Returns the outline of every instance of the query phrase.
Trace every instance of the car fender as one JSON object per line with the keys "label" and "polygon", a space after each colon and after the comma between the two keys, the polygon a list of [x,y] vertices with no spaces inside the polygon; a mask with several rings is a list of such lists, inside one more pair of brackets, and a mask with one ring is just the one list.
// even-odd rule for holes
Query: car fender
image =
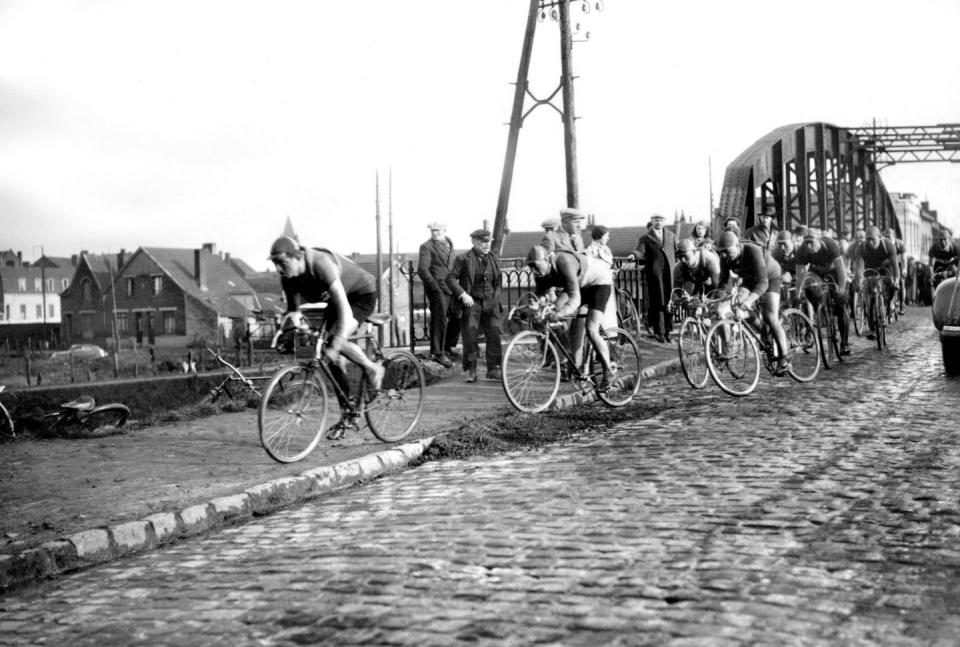
{"label": "car fender", "polygon": [[932,309],[932,316],[934,325],[939,332],[951,336],[960,335],[960,283],[955,276],[944,281],[937,287],[934,297]]}

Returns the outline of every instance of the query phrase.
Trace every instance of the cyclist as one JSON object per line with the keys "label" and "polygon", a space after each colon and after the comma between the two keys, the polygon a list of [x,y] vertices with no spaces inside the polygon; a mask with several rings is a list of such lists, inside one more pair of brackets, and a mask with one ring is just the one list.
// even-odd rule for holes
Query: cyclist
{"label": "cyclist", "polygon": [[896,234],[894,228],[889,228],[885,230],[884,237],[895,246],[899,268],[900,278],[898,285],[898,315],[904,315],[904,299],[905,289],[904,283],[905,275],[905,254],[906,250],[904,242],[896,238]]}
{"label": "cyclist", "polygon": [[[896,252],[896,248],[887,240],[881,237],[879,227],[871,226],[865,232],[864,244],[858,247],[856,260],[857,264],[855,279],[856,290],[859,287],[863,273],[867,269],[885,273],[891,276],[894,282],[886,288],[886,298],[888,302],[892,298],[898,284],[900,276]],[[869,300],[864,302],[865,312],[870,312],[874,304]],[[875,331],[871,330],[867,335],[867,339],[875,339]]]}
{"label": "cyclist", "polygon": [[555,320],[561,317],[576,315],[583,305],[587,309],[586,320],[575,316],[570,327],[572,354],[579,362],[583,355],[584,327],[600,359],[604,372],[602,380],[597,386],[598,390],[608,390],[613,376],[607,346],[601,337],[599,328],[607,303],[611,296],[613,280],[610,266],[599,259],[561,249],[549,253],[542,245],[534,245],[527,255],[527,264],[534,274],[537,294],[542,296],[552,287],[563,290],[556,299],[555,308],[549,318]]}
{"label": "cyclist", "polygon": [[960,262],[960,250],[957,245],[950,237],[950,233],[947,229],[942,229],[938,232],[936,242],[932,245],[929,251],[929,264],[934,274],[938,272],[951,272],[955,274],[957,267]]}
{"label": "cyclist", "polygon": [[780,267],[782,288],[781,295],[781,303],[785,302],[790,303],[789,291],[792,285],[796,262],[795,263],[796,249],[792,233],[786,230],[782,230],[778,235],[776,241],[776,248],[771,252],[771,256],[776,260]]}
{"label": "cyclist", "polygon": [[[381,390],[384,368],[372,360],[355,344],[347,339],[376,308],[376,285],[373,276],[349,259],[322,248],[305,248],[289,237],[284,236],[275,240],[270,249],[269,259],[274,263],[281,278],[281,284],[287,303],[287,309],[280,326],[289,330],[305,327],[299,307],[301,301],[308,303],[327,302],[325,317],[329,334],[326,345],[332,373],[345,394],[350,392],[344,357],[362,368],[375,391]],[[334,426],[329,434],[334,438],[342,437],[343,430]]]}
{"label": "cyclist", "polygon": [[[822,278],[831,278],[837,284],[837,296],[834,311],[838,321],[841,338],[841,356],[850,354],[849,343],[849,319],[847,313],[847,271],[839,244],[829,237],[818,237],[815,229],[807,231],[803,244],[795,255],[796,275],[801,281],[806,272],[811,272]],[[810,302],[816,304],[823,296],[808,289],[805,295]]]}
{"label": "cyclist", "polygon": [[692,285],[691,295],[701,296],[710,290],[720,288],[720,260],[715,252],[705,247],[698,247],[696,242],[691,239],[681,239],[678,244],[678,261],[674,275],[674,288],[683,288],[688,284]]}
{"label": "cyclist", "polygon": [[[726,230],[719,238],[716,247],[721,263],[721,273],[720,280],[722,285],[730,284],[730,273],[736,273],[741,279],[739,290],[740,304],[743,309],[750,309],[763,297],[762,315],[773,333],[779,356],[777,374],[783,374],[788,367],[787,352],[787,339],[779,320],[781,274],[779,265],[766,250],[750,242],[741,242],[735,233]],[[738,315],[742,318],[748,315],[744,310]]]}

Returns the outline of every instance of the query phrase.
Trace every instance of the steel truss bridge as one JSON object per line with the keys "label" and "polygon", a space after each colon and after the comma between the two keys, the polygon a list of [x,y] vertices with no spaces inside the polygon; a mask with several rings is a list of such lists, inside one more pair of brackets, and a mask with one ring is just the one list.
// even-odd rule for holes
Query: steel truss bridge
{"label": "steel truss bridge", "polygon": [[881,126],[846,128],[824,123],[800,123],[779,127],[760,139],[733,160],[726,170],[717,216],[721,221],[731,217],[737,218],[744,227],[751,227],[762,207],[773,206],[776,210],[779,227],[791,229],[800,224],[841,232],[876,224],[882,229],[892,227],[902,236],[893,205],[879,172],[883,167],[899,163],[936,162],[960,162],[960,124],[897,127]]}

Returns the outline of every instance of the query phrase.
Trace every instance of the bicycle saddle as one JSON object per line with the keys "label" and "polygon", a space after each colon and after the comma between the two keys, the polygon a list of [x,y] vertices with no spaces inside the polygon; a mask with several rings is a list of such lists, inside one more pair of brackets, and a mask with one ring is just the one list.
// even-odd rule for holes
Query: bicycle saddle
{"label": "bicycle saddle", "polygon": [[366,321],[372,324],[377,326],[381,326],[389,323],[392,318],[390,314],[386,313],[373,313],[367,317]]}
{"label": "bicycle saddle", "polygon": [[95,401],[91,396],[83,395],[74,400],[60,405],[61,408],[66,409],[74,409],[78,411],[89,411],[95,407]]}

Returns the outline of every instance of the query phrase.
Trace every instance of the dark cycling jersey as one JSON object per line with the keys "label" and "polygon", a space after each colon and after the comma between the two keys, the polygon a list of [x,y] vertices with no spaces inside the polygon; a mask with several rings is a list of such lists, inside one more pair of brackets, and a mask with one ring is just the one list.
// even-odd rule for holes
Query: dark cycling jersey
{"label": "dark cycling jersey", "polygon": [[864,262],[864,269],[878,270],[885,270],[896,278],[899,273],[899,265],[897,260],[896,249],[894,245],[889,241],[885,239],[879,239],[879,245],[875,248],[871,248],[869,244],[865,243],[860,247],[859,252],[860,257]]}
{"label": "dark cycling jersey", "polygon": [[960,250],[954,242],[950,241],[946,249],[944,249],[938,244],[934,244],[929,251],[929,255],[933,260],[933,271],[938,271],[943,268],[956,265],[960,260]]}
{"label": "dark cycling jersey", "polygon": [[780,266],[782,272],[792,272],[795,270],[796,260],[796,249],[789,252],[779,246],[770,253],[773,259],[777,261]]}
{"label": "dark cycling jersey", "polygon": [[352,296],[364,294],[376,294],[376,284],[373,276],[349,259],[322,248],[301,248],[305,258],[305,271],[297,277],[285,277],[280,280],[290,311],[297,310],[298,295],[303,302],[314,303],[328,300],[330,285],[336,277],[326,276],[320,261],[325,257],[330,259],[339,270],[339,277],[349,301]]}
{"label": "dark cycling jersey", "polygon": [[742,243],[741,254],[733,261],[727,258],[721,258],[721,284],[725,286],[729,281],[731,271],[741,277],[742,287],[761,297],[765,293],[774,293],[779,295],[781,280],[780,266],[766,250],[753,243],[746,241]]}
{"label": "dark cycling jersey", "polygon": [[834,263],[835,259],[842,258],[843,255],[839,245],[832,239],[824,238],[820,240],[820,247],[817,252],[810,252],[805,245],[798,250],[795,256],[795,262],[799,265],[808,265],[810,270],[822,276],[831,275],[835,280],[839,280]]}

